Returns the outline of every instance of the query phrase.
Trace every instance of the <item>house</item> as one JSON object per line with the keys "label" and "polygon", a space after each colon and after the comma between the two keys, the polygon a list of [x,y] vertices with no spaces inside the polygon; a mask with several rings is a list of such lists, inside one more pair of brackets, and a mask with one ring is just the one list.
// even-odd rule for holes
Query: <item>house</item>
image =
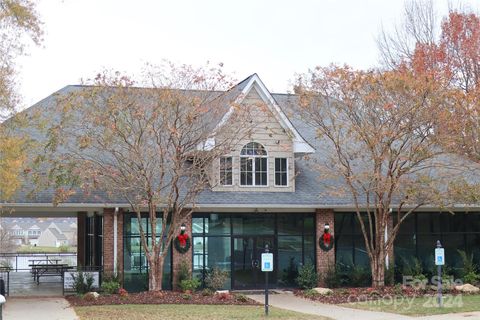
{"label": "house", "polygon": [[[264,288],[264,279],[259,268],[259,261],[266,244],[274,256],[274,271],[270,278],[271,287],[294,286],[294,274],[298,266],[310,263],[323,275],[335,264],[345,266],[368,266],[368,259],[360,229],[354,213],[354,203],[348,195],[332,192],[336,185],[324,186],[328,183],[311,165],[312,161],[325,161],[325,147],[316,138],[316,131],[295,115],[299,97],[287,94],[271,94],[258,76],[254,74],[233,87],[228,94],[236,94],[240,104],[267,106],[255,111],[255,130],[230,153],[218,160],[212,172],[219,184],[201,193],[196,202],[195,212],[186,221],[186,232],[192,239],[190,249],[184,254],[172,249],[164,269],[164,287],[171,287],[181,262],[186,260],[195,276],[201,276],[213,266],[227,270],[229,278],[226,288],[237,289]],[[85,266],[102,266],[105,272],[120,272],[126,290],[133,291],[145,288],[147,264],[141,248],[136,217],[124,199],[107,196],[99,190],[97,194],[85,194],[79,191],[57,207],[53,207],[53,191],[38,191],[32,199],[22,190],[8,205],[15,209],[15,214],[46,214],[61,217],[77,217],[78,237],[78,263]],[[480,261],[480,214],[478,205],[458,211],[453,215],[434,207],[426,207],[409,217],[401,229],[393,251],[388,253],[399,263],[415,256],[426,264],[432,260],[436,240],[443,240],[447,258],[453,267],[461,264],[457,248],[473,253],[476,261]],[[27,112],[53,113],[57,98],[73,90],[82,90],[82,86],[69,86],[31,107]],[[334,238],[334,249],[326,251],[321,248],[319,240],[327,224]],[[58,228],[49,227],[45,237],[53,241],[67,241],[55,238]]]}
{"label": "house", "polygon": [[38,246],[53,247],[68,246],[68,240],[66,236],[62,233],[55,227],[49,227],[43,232],[42,233],[38,239]]}

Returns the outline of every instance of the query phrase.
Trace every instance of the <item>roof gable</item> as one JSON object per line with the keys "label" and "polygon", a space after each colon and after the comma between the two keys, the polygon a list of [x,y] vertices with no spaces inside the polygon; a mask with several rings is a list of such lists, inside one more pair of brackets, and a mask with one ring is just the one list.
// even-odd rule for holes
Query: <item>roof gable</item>
{"label": "roof gable", "polygon": [[[240,104],[254,88],[265,103],[275,118],[286,132],[291,136],[293,144],[293,149],[294,153],[314,153],[315,149],[302,137],[292,124],[261,80],[257,74],[253,74],[238,84],[234,89],[238,90],[239,94],[235,100],[235,104]],[[230,117],[233,111],[232,107],[220,122],[218,126],[225,124]]]}

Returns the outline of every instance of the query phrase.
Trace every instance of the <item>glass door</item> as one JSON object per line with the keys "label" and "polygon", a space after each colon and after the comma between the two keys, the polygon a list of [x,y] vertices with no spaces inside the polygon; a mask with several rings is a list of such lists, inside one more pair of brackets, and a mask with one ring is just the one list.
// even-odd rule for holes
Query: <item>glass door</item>
{"label": "glass door", "polygon": [[[270,252],[274,252],[274,236],[241,236],[241,237],[232,237],[233,244],[232,248],[233,252],[233,264],[232,283],[234,289],[248,289],[263,288],[264,284],[264,276],[261,271],[261,255],[265,249],[265,245],[268,244]],[[271,279],[273,284],[274,279]]]}

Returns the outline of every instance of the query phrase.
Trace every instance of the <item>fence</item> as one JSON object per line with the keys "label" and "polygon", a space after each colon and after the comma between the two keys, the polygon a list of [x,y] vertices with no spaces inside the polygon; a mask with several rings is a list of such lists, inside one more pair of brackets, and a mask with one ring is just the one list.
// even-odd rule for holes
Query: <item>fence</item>
{"label": "fence", "polygon": [[[0,280],[3,280],[3,284],[1,283],[2,281],[0,281],[0,290],[0,294],[2,294],[2,291],[5,290],[5,295],[7,296],[9,295],[10,283],[10,276],[9,271],[11,271],[7,268],[4,268],[0,267]],[[5,287],[1,288],[3,285]]]}
{"label": "fence", "polygon": [[66,264],[73,267],[77,266],[77,253],[0,253],[0,268],[4,269],[8,269],[12,272],[31,272],[31,265],[35,263],[34,261],[48,261],[54,261],[58,263]]}

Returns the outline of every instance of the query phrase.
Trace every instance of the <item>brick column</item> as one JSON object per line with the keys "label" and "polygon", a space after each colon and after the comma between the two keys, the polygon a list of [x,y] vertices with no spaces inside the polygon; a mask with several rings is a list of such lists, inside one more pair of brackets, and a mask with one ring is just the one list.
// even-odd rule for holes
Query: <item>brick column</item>
{"label": "brick column", "polygon": [[77,265],[81,267],[85,266],[85,257],[86,235],[86,212],[78,212],[77,215]]}
{"label": "brick column", "polygon": [[316,254],[317,272],[320,276],[319,285],[322,286],[326,286],[323,279],[329,269],[335,267],[335,245],[331,250],[327,251],[322,250],[319,245],[319,238],[323,235],[324,231],[324,227],[327,222],[330,227],[330,233],[334,236],[335,225],[334,222],[334,214],[333,209],[316,209],[316,246],[317,256]]}
{"label": "brick column", "polygon": [[[105,208],[103,212],[103,265],[104,273],[109,274],[113,274],[115,269],[114,262],[114,220],[115,208]],[[121,209],[117,212],[117,271],[120,275],[123,271],[123,213]]]}
{"label": "brick column", "polygon": [[[177,278],[179,269],[182,262],[186,262],[189,267],[190,273],[193,271],[192,260],[193,241],[192,234],[192,218],[190,214],[188,217],[186,217],[183,223],[185,224],[186,228],[185,232],[187,233],[190,238],[191,245],[189,250],[183,254],[179,253],[175,248],[173,242],[172,245],[173,250],[172,259],[173,272],[172,276],[173,288],[178,288]],[[180,233],[180,229],[177,231],[175,231],[175,236]]]}

